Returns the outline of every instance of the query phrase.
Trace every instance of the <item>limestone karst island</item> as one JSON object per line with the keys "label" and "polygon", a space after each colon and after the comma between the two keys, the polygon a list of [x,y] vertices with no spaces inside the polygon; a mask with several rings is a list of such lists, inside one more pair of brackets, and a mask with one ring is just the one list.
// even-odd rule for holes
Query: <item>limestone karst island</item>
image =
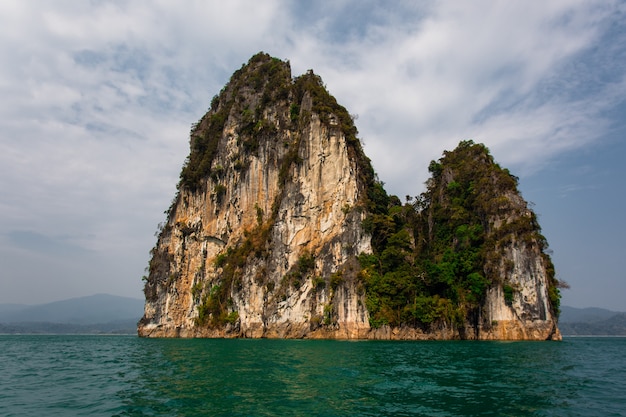
{"label": "limestone karst island", "polygon": [[145,283],[145,312],[137,327],[140,337],[230,337],[263,338],[560,340],[557,324],[560,295],[553,265],[536,217],[517,189],[517,178],[496,163],[485,146],[466,140],[427,167],[431,175],[421,196],[403,200],[387,194],[362,149],[352,117],[326,90],[321,78],[312,71],[292,79],[290,64],[259,52],[233,74],[229,82],[212,101],[209,111],[193,126],[190,135],[190,152],[181,171],[178,189],[153,249]]}

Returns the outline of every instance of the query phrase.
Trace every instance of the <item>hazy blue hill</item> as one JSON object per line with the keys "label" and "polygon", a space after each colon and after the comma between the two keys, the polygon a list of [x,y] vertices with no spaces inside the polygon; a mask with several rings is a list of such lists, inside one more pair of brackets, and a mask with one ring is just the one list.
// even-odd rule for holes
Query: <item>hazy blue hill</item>
{"label": "hazy blue hill", "polygon": [[4,304],[0,304],[0,317],[3,317],[3,315],[13,313],[24,309],[29,307],[30,306],[24,304],[20,304],[2,303]]}
{"label": "hazy blue hill", "polygon": [[586,308],[577,308],[566,306],[561,307],[561,313],[559,321],[561,323],[567,323],[578,322],[591,323],[606,320],[614,316],[619,313],[610,310],[592,307]]}
{"label": "hazy blue hill", "polygon": [[0,333],[135,333],[137,323],[143,314],[144,300],[103,294],[88,296],[33,306],[13,304],[0,304]]}
{"label": "hazy blue hill", "polygon": [[139,319],[143,313],[143,300],[126,297],[115,296],[106,294],[99,294],[33,306],[11,307],[0,307],[0,322],[9,323],[32,322],[43,322],[86,325],[91,324],[109,322],[118,320]]}
{"label": "hazy blue hill", "polygon": [[584,308],[582,309],[563,306],[559,323],[559,327],[563,335],[576,336],[597,336],[601,335],[614,336],[626,336],[626,313],[597,308]]}

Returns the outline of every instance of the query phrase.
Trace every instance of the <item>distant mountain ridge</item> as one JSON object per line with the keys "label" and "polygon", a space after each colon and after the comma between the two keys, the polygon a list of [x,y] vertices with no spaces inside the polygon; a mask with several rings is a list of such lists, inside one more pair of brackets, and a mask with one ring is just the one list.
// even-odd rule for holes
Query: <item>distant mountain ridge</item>
{"label": "distant mountain ridge", "polygon": [[580,308],[566,306],[562,306],[559,322],[562,323],[583,322],[588,323],[603,321],[623,312],[594,307]]}
{"label": "distant mountain ridge", "polygon": [[618,312],[594,307],[586,308],[578,308],[563,306],[559,322],[559,327],[563,335],[568,336],[626,336],[626,312]]}
{"label": "distant mountain ridge", "polygon": [[143,314],[143,300],[106,294],[98,294],[89,296],[36,305],[0,304],[0,333],[136,333],[136,324]]}

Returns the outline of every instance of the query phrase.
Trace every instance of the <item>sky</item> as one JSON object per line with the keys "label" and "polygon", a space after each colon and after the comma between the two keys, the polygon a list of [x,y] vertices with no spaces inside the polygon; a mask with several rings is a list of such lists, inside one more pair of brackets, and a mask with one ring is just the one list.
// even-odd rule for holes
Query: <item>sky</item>
{"label": "sky", "polygon": [[599,307],[626,312],[625,240],[626,120],[626,3],[622,1],[553,0],[548,2],[509,1],[375,1],[353,0],[315,1],[76,1],[2,0],[0,8],[0,303],[35,304],[100,293],[142,298],[142,279],[158,226],[175,195],[180,170],[189,150],[189,129],[208,110],[211,99],[227,83],[232,73],[260,50],[290,62],[294,77],[312,69],[322,77],[328,89],[356,118],[359,135],[380,179],[391,194],[416,196],[424,191],[428,163],[467,138],[486,145],[498,163],[519,177],[522,196],[532,203],[552,252],[558,278],[569,282],[571,289],[563,291],[562,304],[577,307]]}

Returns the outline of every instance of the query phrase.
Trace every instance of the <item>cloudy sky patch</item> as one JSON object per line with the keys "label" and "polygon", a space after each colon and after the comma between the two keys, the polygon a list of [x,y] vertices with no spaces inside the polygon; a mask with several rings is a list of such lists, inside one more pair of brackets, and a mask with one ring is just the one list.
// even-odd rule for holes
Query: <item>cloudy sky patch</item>
{"label": "cloudy sky patch", "polygon": [[[218,93],[233,72],[260,50],[290,61],[294,77],[311,68],[322,77],[331,92],[354,116],[368,155],[388,190],[401,196],[423,192],[428,162],[466,138],[485,143],[499,162],[520,177],[524,197],[534,201],[561,277],[573,284],[563,303],[577,306],[598,305],[626,311],[624,301],[613,295],[626,289],[619,262],[606,254],[625,247],[611,236],[626,229],[618,213],[624,201],[615,192],[621,185],[626,119],[626,8],[623,2],[554,1],[548,3],[510,2],[320,1],[275,1],[256,2],[154,1],[37,2],[5,1],[0,4],[0,171],[0,302],[36,303],[101,292],[141,297],[141,277],[156,237],[152,236],[175,194],[178,175],[188,151],[189,127],[207,111],[212,96]],[[43,256],[41,247],[57,244],[64,256]],[[603,240],[599,243],[577,238],[574,231]]]}

